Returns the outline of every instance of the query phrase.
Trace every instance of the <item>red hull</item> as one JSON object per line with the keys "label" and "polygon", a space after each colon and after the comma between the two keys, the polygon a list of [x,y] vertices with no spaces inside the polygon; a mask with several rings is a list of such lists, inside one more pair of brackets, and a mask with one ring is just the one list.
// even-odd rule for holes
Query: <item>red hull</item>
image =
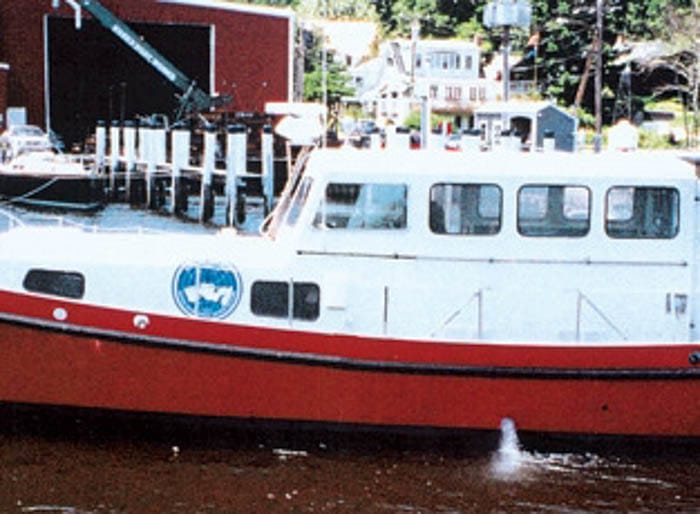
{"label": "red hull", "polygon": [[[598,348],[471,344],[441,344],[374,339],[232,326],[196,320],[151,316],[145,329],[134,328],[135,313],[97,308],[64,301],[1,293],[0,312],[11,313],[0,327],[0,401],[242,418],[280,419],[394,426],[415,426],[497,430],[503,417],[512,418],[521,430],[569,433],[674,436],[700,436],[700,369],[688,363],[689,356],[700,349],[698,345]],[[52,316],[57,307],[66,310],[67,320],[59,326]]]}

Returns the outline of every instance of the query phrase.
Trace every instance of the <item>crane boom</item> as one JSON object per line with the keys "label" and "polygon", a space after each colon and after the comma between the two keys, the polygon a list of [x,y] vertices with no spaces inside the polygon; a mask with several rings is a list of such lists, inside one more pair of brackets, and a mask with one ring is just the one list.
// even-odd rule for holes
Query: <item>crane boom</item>
{"label": "crane boom", "polygon": [[[83,8],[91,14],[100,24],[120,40],[177,88],[181,93],[179,97],[179,106],[176,118],[180,118],[186,114],[198,113],[222,106],[230,102],[231,98],[227,96],[211,96],[197,86],[196,81],[192,80],[152,46],[145,41],[125,23],[105,7],[97,0],[65,0],[76,12],[76,27],[80,29],[80,9]],[[57,8],[60,0],[53,0],[53,7]]]}

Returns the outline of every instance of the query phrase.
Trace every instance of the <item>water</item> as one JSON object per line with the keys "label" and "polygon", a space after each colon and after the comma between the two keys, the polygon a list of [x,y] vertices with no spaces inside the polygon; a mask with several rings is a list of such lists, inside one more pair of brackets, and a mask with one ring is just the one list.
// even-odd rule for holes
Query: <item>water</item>
{"label": "water", "polygon": [[663,444],[635,446],[592,445],[569,439],[558,448],[544,451],[497,439],[488,435],[360,434],[287,429],[226,427],[201,421],[191,422],[119,418],[102,421],[81,415],[67,416],[57,425],[55,415],[13,415],[9,424],[6,412],[0,432],[0,511],[68,513],[106,512],[363,512],[518,513],[522,512],[589,513],[639,512],[643,513],[700,512],[699,462],[694,452]]}
{"label": "water", "polygon": [[[600,441],[525,437],[517,432],[517,420],[505,420],[489,434],[386,434],[329,431],[325,426],[308,431],[292,426],[242,425],[167,418],[98,416],[83,412],[18,410],[3,407],[0,411],[0,513],[5,513],[294,512],[465,513],[695,513],[700,512],[700,444],[685,446],[663,442],[637,442],[621,439]],[[113,229],[140,227],[149,230],[209,232],[214,229],[116,205],[90,216],[69,214],[63,221]],[[11,211],[26,222],[44,222],[44,217],[15,207]]]}

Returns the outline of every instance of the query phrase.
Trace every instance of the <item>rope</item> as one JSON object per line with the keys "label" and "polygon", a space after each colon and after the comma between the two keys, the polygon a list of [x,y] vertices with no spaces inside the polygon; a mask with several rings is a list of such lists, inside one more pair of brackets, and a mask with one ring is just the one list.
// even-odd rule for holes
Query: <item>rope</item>
{"label": "rope", "polygon": [[46,189],[52,185],[60,179],[60,177],[54,177],[43,184],[32,190],[22,195],[10,198],[0,203],[0,205],[10,204],[18,202],[31,197],[37,194]]}

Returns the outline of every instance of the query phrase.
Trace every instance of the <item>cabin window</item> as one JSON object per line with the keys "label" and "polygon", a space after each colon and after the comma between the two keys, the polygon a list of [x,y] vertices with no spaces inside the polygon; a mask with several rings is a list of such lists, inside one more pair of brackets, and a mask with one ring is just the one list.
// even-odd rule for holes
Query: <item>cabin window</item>
{"label": "cabin window", "polygon": [[502,189],[496,185],[488,184],[435,184],[430,191],[430,204],[429,223],[431,231],[437,234],[455,234],[490,235],[498,233],[501,227],[502,197]]}
{"label": "cabin window", "polygon": [[679,231],[679,192],[673,188],[647,187],[613,187],[608,191],[606,199],[606,215],[605,226],[607,234],[611,237],[616,238],[649,239],[669,239],[675,237]]}
{"label": "cabin window", "polygon": [[290,318],[309,321],[315,320],[319,317],[320,293],[318,285],[311,283],[292,283],[292,295],[290,299],[290,286],[289,282],[273,281],[255,281],[251,289],[251,310],[255,315],[279,318]]}
{"label": "cabin window", "polygon": [[584,237],[590,230],[590,189],[580,186],[542,185],[529,185],[521,188],[518,193],[518,232],[522,235],[530,237]]}
{"label": "cabin window", "polygon": [[407,186],[403,184],[376,184],[332,183],[327,186],[324,200],[314,222],[315,226],[323,226],[333,229],[402,229],[406,227],[407,219]]}
{"label": "cabin window", "polygon": [[23,287],[28,291],[68,298],[79,299],[83,297],[85,289],[85,280],[82,274],[75,272],[39,269],[30,269],[26,275],[23,282]]}

